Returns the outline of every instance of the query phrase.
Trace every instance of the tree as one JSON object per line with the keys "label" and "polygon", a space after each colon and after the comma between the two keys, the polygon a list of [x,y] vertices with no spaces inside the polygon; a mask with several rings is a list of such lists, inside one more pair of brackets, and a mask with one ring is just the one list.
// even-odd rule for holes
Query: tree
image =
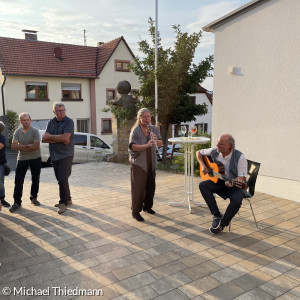
{"label": "tree", "polygon": [[11,143],[13,136],[14,132],[17,128],[19,123],[18,122],[18,115],[15,111],[11,110],[7,110],[6,113],[7,118],[8,122],[8,128],[9,142]]}
{"label": "tree", "polygon": [[[207,109],[205,104],[201,105],[192,104],[188,95],[195,92],[197,84],[201,83],[210,73],[212,69],[213,58],[211,55],[203,61],[196,65],[192,63],[196,49],[200,42],[201,32],[190,34],[182,32],[179,25],[174,25],[173,28],[176,35],[176,40],[173,48],[164,49],[161,44],[161,39],[159,35],[157,44],[158,52],[158,66],[156,74],[155,74],[155,29],[154,22],[150,17],[149,22],[150,26],[149,31],[152,43],[151,46],[145,39],[138,42],[140,52],[144,54],[144,58],[136,57],[135,60],[136,64],[131,65],[131,69],[139,78],[141,85],[139,92],[139,96],[143,99],[139,106],[148,108],[152,111],[152,115],[158,114],[158,120],[161,124],[161,132],[164,145],[167,145],[169,129],[171,123],[175,124],[195,120],[195,116],[207,113]],[[155,75],[156,75],[158,83],[158,104],[157,113],[155,110]],[[165,156],[165,148],[164,150],[164,158]]]}

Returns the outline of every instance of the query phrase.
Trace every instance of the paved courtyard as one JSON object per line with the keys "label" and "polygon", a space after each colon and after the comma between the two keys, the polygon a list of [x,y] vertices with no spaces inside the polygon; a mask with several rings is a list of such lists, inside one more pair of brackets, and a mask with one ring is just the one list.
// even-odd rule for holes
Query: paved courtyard
{"label": "paved courtyard", "polygon": [[[157,171],[157,189],[154,208],[158,214],[154,216],[143,213],[146,222],[137,222],[131,217],[130,198],[129,166],[104,162],[74,165],[70,181],[73,204],[64,215],[58,215],[53,205],[58,202],[58,187],[51,168],[42,169],[39,199],[42,204],[38,207],[31,206],[29,199],[30,177],[28,173],[24,186],[23,207],[13,214],[3,207],[0,218],[0,299],[165,299],[223,299],[300,299],[300,203],[274,197],[266,194],[258,193],[253,198],[254,208],[260,229],[256,228],[247,202],[245,201],[238,216],[233,221],[231,231],[215,236],[208,231],[212,218],[206,206],[193,206],[193,213],[190,214],[186,205],[182,207],[168,205],[168,201],[182,201],[184,196],[184,176]],[[11,204],[14,182],[14,171],[5,180],[7,199]],[[198,178],[195,178],[194,192],[196,201],[204,202],[198,190]],[[220,206],[224,211],[226,201],[219,199]],[[9,292],[9,288],[13,293],[9,296],[2,295]],[[91,293],[90,297],[79,292]],[[94,293],[101,291],[99,296]]]}

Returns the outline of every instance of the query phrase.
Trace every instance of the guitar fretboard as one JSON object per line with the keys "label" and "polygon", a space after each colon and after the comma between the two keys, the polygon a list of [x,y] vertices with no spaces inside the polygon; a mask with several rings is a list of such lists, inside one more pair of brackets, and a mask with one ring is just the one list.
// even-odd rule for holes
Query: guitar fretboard
{"label": "guitar fretboard", "polygon": [[213,175],[218,178],[224,181],[230,181],[228,178],[213,170],[212,171]]}

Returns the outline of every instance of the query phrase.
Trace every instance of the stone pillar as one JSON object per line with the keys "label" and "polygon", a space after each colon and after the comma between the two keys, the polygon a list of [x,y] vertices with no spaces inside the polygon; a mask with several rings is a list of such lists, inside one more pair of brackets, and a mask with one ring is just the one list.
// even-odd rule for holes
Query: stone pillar
{"label": "stone pillar", "polygon": [[[129,138],[130,132],[132,127],[135,122],[135,115],[125,124],[121,124],[121,121],[113,114],[112,121],[113,148],[113,152],[114,150],[112,161],[119,162],[128,162],[128,152]],[[113,100],[113,104],[118,106],[123,109],[132,109],[134,112],[135,105],[135,101],[133,97],[127,94],[131,92],[131,84],[127,81],[120,81],[117,86],[118,93],[121,95],[119,98]]]}
{"label": "stone pillar", "polygon": [[125,125],[121,126],[121,121],[114,116],[112,118],[112,122],[113,144],[113,156],[112,160],[116,162],[128,162],[128,158],[129,156],[128,152],[129,138],[130,132],[135,120],[130,121],[125,124]]}

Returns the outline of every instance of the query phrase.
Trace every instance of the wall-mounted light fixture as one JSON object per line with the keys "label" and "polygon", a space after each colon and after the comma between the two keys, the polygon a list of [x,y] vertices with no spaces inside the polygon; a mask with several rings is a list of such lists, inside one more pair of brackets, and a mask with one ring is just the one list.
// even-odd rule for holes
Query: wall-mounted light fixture
{"label": "wall-mounted light fixture", "polygon": [[228,70],[228,73],[232,75],[236,74],[235,73],[235,68],[232,66],[230,66]]}

